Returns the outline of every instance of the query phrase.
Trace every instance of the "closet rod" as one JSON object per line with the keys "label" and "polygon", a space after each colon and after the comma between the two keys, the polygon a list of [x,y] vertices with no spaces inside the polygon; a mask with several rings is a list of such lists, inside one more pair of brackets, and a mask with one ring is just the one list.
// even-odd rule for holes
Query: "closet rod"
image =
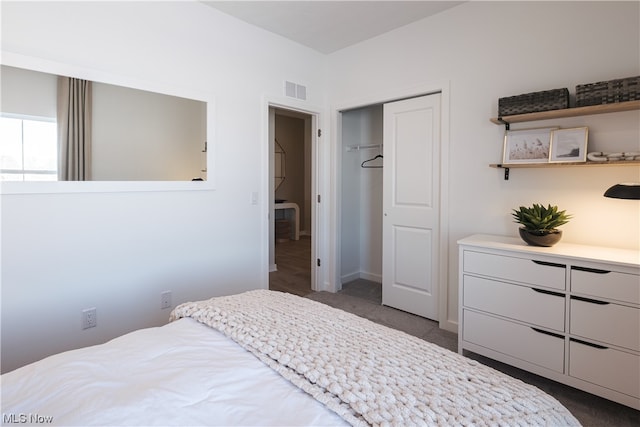
{"label": "closet rod", "polygon": [[382,144],[379,144],[375,145],[356,145],[348,146],[346,147],[346,151],[350,152],[351,151],[357,151],[365,149],[367,149],[382,148]]}

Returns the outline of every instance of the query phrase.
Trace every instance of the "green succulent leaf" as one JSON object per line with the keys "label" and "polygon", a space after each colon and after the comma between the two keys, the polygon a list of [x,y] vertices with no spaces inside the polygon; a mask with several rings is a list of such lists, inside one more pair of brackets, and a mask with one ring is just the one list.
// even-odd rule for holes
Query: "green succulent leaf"
{"label": "green succulent leaf", "polygon": [[538,204],[536,203],[529,207],[521,206],[517,209],[512,209],[512,216],[515,222],[521,224],[526,229],[530,231],[536,231],[542,233],[555,230],[560,226],[568,223],[572,216],[567,214],[565,210],[559,211],[557,206]]}

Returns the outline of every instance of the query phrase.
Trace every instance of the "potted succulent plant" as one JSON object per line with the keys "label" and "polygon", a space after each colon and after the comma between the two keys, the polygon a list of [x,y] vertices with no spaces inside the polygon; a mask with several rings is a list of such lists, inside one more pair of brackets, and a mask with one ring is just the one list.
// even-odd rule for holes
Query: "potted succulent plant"
{"label": "potted succulent plant", "polygon": [[519,229],[520,237],[527,243],[531,245],[550,247],[557,243],[562,237],[562,231],[556,228],[567,223],[571,217],[564,211],[559,211],[557,206],[551,206],[550,204],[546,207],[541,204],[534,204],[530,207],[526,207],[522,206],[518,209],[513,209],[512,215],[516,223],[523,225]]}

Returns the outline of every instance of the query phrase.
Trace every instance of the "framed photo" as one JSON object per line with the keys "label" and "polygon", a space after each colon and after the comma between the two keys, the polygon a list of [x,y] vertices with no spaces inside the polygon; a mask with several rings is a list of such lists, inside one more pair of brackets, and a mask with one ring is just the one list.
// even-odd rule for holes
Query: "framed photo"
{"label": "framed photo", "polygon": [[551,136],[551,143],[550,162],[585,162],[587,158],[587,151],[588,131],[588,127],[578,127],[580,128],[560,129],[553,130]]}
{"label": "framed photo", "polygon": [[549,128],[542,128],[518,130],[509,130],[505,132],[504,142],[503,161],[504,164],[524,163],[549,163],[551,132],[558,129],[558,127],[551,127]]}

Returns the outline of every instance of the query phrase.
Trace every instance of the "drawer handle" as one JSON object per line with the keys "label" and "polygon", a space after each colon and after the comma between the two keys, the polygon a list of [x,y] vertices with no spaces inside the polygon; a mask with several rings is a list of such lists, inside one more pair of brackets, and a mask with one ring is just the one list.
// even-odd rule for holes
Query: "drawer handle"
{"label": "drawer handle", "polygon": [[606,305],[610,304],[609,302],[598,300],[583,297],[571,295],[571,299],[585,302],[600,305]]}
{"label": "drawer handle", "polygon": [[549,262],[534,260],[531,261],[539,265],[555,267],[564,268],[567,266],[563,264]]}
{"label": "drawer handle", "polygon": [[572,265],[572,270],[575,270],[587,272],[598,274],[607,274],[612,272],[610,271],[592,268],[573,266]]}
{"label": "drawer handle", "polygon": [[559,334],[539,329],[534,327],[529,327],[536,332],[554,337],[562,339],[564,339],[564,335]]}
{"label": "drawer handle", "polygon": [[570,338],[570,341],[576,342],[580,344],[581,344],[595,348],[600,349],[608,349],[608,347],[592,343],[588,342],[573,338]]}
{"label": "drawer handle", "polygon": [[565,295],[565,294],[558,292],[541,289],[535,288],[530,288],[534,291],[539,293],[551,295],[555,296],[564,297]]}

